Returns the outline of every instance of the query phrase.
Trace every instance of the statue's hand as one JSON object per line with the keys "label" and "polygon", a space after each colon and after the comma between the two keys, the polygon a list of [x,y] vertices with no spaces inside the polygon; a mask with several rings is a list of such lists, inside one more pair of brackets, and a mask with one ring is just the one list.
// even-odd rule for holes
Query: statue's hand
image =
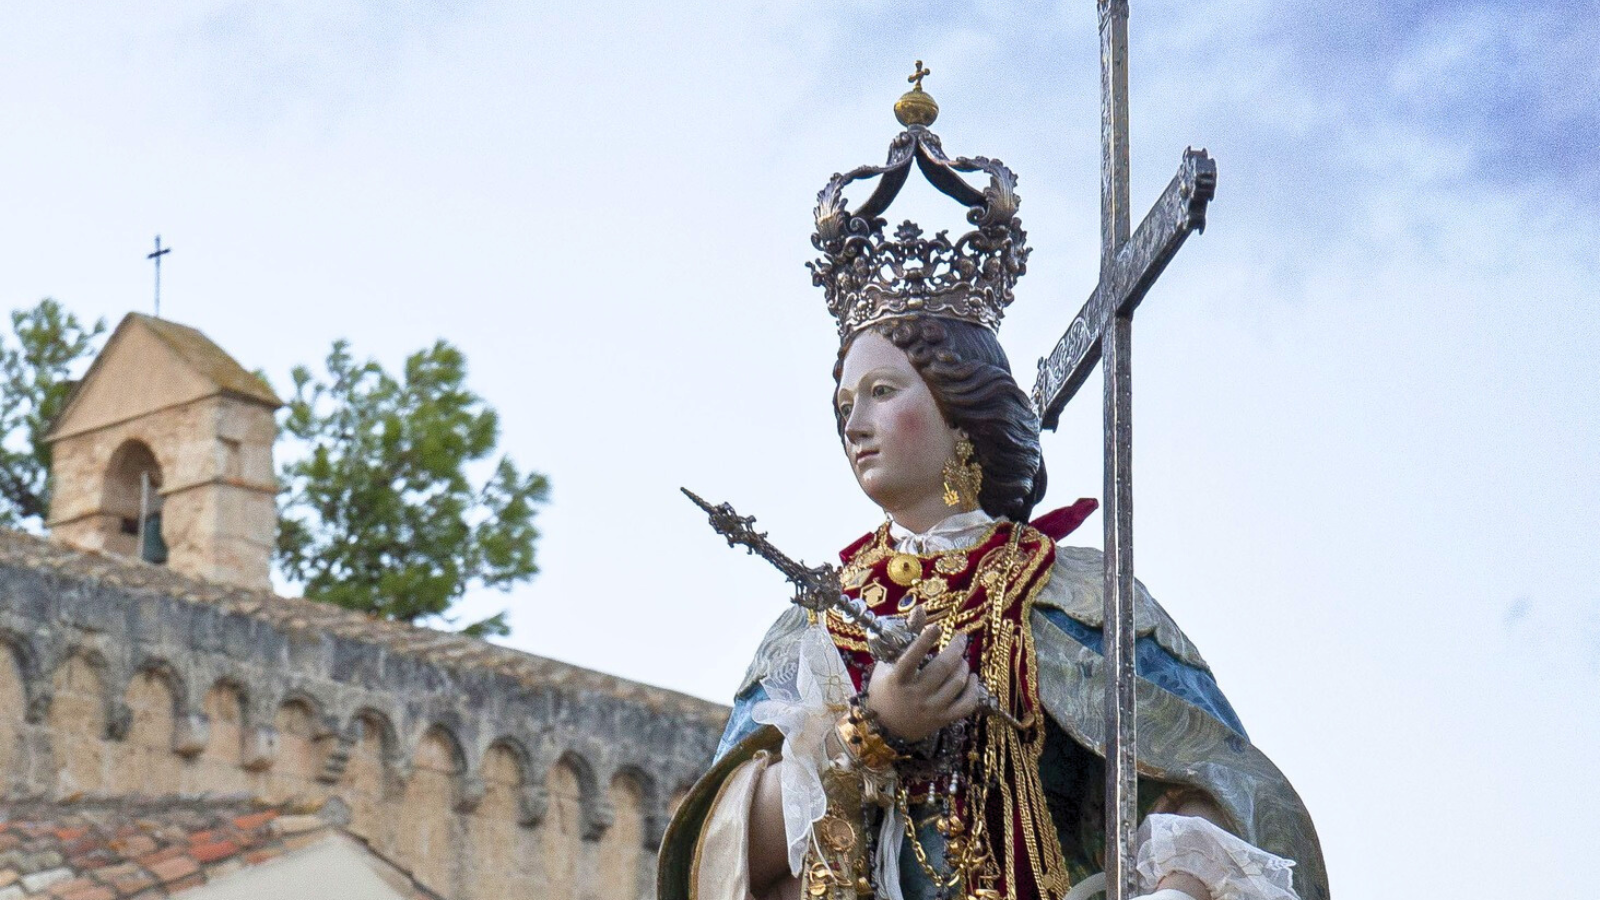
{"label": "statue's hand", "polygon": [[926,616],[919,607],[910,618],[907,624],[919,634],[896,663],[879,662],[869,680],[866,703],[868,710],[876,715],[881,726],[894,736],[909,742],[920,741],[947,725],[972,715],[979,709],[982,697],[981,681],[970,670],[964,658],[968,642],[965,635],[957,635],[943,651],[928,659],[938,640],[940,630],[935,626],[923,626]]}

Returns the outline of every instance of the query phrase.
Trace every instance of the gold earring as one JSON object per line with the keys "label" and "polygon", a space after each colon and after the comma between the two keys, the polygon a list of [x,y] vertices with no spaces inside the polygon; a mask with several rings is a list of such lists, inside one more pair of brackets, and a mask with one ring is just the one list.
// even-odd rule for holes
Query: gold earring
{"label": "gold earring", "polygon": [[943,468],[943,500],[948,507],[977,508],[982,484],[982,468],[973,458],[975,449],[969,439],[962,437],[957,440],[955,448],[956,458],[946,461]]}

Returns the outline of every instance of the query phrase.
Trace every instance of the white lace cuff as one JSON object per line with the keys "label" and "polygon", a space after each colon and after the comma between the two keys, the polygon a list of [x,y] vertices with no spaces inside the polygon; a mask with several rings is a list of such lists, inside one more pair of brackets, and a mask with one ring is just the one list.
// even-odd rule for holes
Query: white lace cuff
{"label": "white lace cuff", "polygon": [[790,872],[798,877],[811,835],[811,826],[827,812],[827,800],[820,774],[828,765],[824,742],[855,691],[842,659],[826,630],[820,623],[810,624],[797,642],[794,660],[787,660],[762,682],[769,698],[754,705],[751,718],[758,723],[774,725],[784,736],[781,759],[778,763]]}
{"label": "white lace cuff", "polygon": [[1206,885],[1215,900],[1299,900],[1292,886],[1293,861],[1276,856],[1254,846],[1201,818],[1182,815],[1150,814],[1140,827],[1136,868],[1142,892],[1152,891],[1161,879],[1172,872],[1186,872]]}

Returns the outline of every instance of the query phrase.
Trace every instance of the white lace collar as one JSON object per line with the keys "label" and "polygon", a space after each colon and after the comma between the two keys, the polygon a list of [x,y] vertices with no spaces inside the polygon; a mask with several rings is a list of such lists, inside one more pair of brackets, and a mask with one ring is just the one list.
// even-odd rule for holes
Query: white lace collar
{"label": "white lace collar", "polygon": [[891,519],[889,533],[896,549],[907,553],[926,554],[966,548],[976,543],[996,520],[982,509],[953,514],[923,533],[915,533]]}

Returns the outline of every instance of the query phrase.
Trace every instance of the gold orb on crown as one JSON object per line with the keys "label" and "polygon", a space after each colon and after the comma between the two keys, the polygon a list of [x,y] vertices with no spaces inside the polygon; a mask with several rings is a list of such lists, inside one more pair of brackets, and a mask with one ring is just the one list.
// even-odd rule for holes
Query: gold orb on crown
{"label": "gold orb on crown", "polygon": [[897,100],[894,106],[895,117],[902,125],[908,127],[914,125],[931,126],[937,118],[939,111],[938,105],[932,96],[923,90],[922,79],[931,74],[931,70],[924,67],[922,60],[917,60],[915,73],[907,78],[914,86]]}

